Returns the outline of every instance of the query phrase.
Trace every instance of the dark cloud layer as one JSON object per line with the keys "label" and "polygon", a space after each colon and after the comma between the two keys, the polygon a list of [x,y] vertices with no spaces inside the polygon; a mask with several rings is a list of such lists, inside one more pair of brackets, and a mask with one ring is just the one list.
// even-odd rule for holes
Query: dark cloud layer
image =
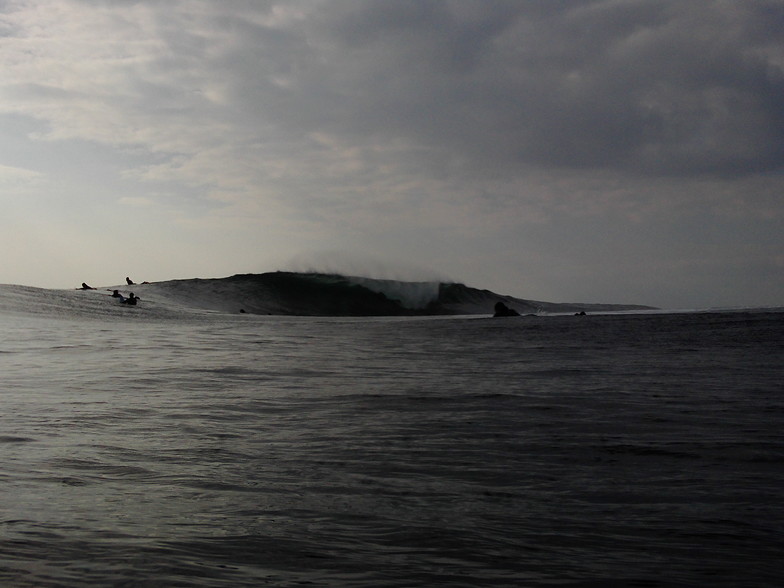
{"label": "dark cloud layer", "polygon": [[[272,59],[261,66],[279,70],[287,85],[255,89],[280,120],[308,131],[325,131],[352,140],[383,141],[396,137],[460,160],[513,170],[522,165],[613,169],[645,175],[740,175],[777,170],[784,166],[784,8],[779,2],[635,1],[558,2],[403,0],[341,0],[328,2],[273,40],[267,32],[249,33],[248,43],[263,37],[265,45],[254,48]],[[268,83],[269,76],[259,75],[255,79]]]}
{"label": "dark cloud layer", "polygon": [[[230,118],[228,123],[248,128],[256,124],[276,126],[292,140],[321,132],[352,146],[373,146],[399,140],[430,160],[431,166],[446,165],[481,173],[514,175],[527,166],[557,168],[614,170],[641,176],[742,176],[784,168],[784,6],[779,0],[548,0],[332,0],[321,2],[291,0],[287,2],[188,3],[172,11],[155,9],[152,17],[171,57],[157,60],[151,73],[161,85],[136,89],[136,94],[147,97],[146,112],[182,100],[177,89],[199,86],[199,75],[224,89],[228,103],[203,105],[205,118]],[[192,108],[197,108],[196,96],[188,97]],[[89,6],[113,4],[91,0]]]}

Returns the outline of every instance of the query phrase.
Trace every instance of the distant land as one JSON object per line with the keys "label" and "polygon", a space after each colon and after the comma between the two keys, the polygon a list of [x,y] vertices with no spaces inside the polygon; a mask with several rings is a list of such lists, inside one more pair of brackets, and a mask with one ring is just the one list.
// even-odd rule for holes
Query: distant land
{"label": "distant land", "polygon": [[134,290],[144,300],[166,302],[203,310],[257,314],[308,316],[412,316],[493,314],[495,303],[500,302],[522,314],[600,312],[647,310],[657,310],[649,306],[627,304],[559,303],[528,300],[474,288],[459,283],[429,282],[411,282],[317,273],[302,273],[278,271],[259,274],[242,274],[224,278],[175,280],[128,286],[116,286],[124,291]]}

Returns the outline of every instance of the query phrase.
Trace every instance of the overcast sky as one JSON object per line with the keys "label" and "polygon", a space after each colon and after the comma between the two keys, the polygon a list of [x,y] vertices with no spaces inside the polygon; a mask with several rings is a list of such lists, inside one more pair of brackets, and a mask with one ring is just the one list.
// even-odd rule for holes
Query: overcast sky
{"label": "overcast sky", "polygon": [[340,271],[387,278],[452,280],[514,296],[548,301],[641,303],[670,308],[784,304],[784,3],[780,0],[228,0],[0,0],[0,248],[0,282],[59,288],[121,284],[127,274],[137,281],[224,276],[282,269]]}

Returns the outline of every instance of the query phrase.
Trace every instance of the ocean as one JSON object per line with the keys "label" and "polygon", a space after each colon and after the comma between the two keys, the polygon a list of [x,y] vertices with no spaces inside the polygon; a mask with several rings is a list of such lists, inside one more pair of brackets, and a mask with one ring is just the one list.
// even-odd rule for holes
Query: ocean
{"label": "ocean", "polygon": [[0,400],[0,585],[10,587],[154,586],[166,587],[293,586],[378,587],[778,587],[784,583],[784,466],[784,313],[765,310],[554,315],[494,319],[482,316],[379,318],[285,317],[155,308],[146,304],[97,312],[75,296],[15,287],[0,287]]}

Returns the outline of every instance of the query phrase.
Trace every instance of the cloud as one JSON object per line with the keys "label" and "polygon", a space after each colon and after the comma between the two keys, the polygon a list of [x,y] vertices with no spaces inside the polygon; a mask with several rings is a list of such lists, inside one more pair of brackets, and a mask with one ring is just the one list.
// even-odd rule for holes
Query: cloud
{"label": "cloud", "polygon": [[0,165],[0,186],[9,189],[38,184],[43,179],[41,174],[33,170],[11,166]]}
{"label": "cloud", "polygon": [[[482,2],[335,0],[330,2],[244,3],[181,2],[177,4],[61,1],[42,7],[33,1],[5,18],[6,26],[17,32],[15,51],[3,60],[16,82],[4,86],[4,108],[50,121],[49,139],[76,137],[114,144],[142,145],[154,152],[195,159],[219,148],[216,161],[255,161],[259,170],[239,170],[230,177],[258,184],[269,173],[287,173],[275,158],[291,163],[291,151],[323,160],[322,173],[351,148],[357,165],[387,164],[403,171],[426,164],[426,174],[519,175],[521,168],[600,169],[635,175],[744,175],[781,169],[784,162],[784,76],[782,72],[782,11],[772,2],[737,3],[692,1]],[[199,164],[171,166],[179,177],[200,184],[218,185],[228,178]],[[395,142],[403,147],[386,159],[378,150]],[[314,139],[328,136],[331,146]]]}

